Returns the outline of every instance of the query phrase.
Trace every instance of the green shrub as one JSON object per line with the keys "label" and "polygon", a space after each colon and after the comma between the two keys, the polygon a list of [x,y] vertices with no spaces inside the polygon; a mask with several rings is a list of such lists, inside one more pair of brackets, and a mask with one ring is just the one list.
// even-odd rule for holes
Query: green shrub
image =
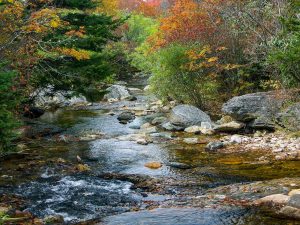
{"label": "green shrub", "polygon": [[207,71],[203,70],[190,71],[186,66],[190,61],[187,55],[187,52],[196,46],[189,46],[175,43],[150,54],[144,62],[148,63],[141,64],[146,68],[140,68],[148,72],[152,75],[150,79],[151,88],[154,93],[163,100],[165,101],[170,98],[182,102],[196,105],[204,109],[205,108],[209,107],[209,103],[217,97],[219,84],[210,78]]}
{"label": "green shrub", "polygon": [[299,87],[300,83],[300,19],[299,17],[300,5],[299,1],[291,1],[291,7],[289,15],[286,18],[282,18],[282,22],[283,28],[282,34],[273,41],[274,48],[269,57],[269,63],[273,65],[277,69],[279,73],[279,77],[283,85],[287,87]]}
{"label": "green shrub", "polygon": [[0,97],[1,95],[0,102],[0,153],[6,151],[11,150],[12,148],[11,141],[16,137],[15,128],[17,128],[18,124],[15,117],[14,112],[19,102],[16,92],[12,90],[13,79],[16,75],[16,73],[8,71],[0,70]]}

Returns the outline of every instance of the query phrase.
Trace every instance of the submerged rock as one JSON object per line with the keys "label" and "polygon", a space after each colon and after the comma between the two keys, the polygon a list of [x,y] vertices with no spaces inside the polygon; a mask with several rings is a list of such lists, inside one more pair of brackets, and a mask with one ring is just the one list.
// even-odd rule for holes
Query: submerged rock
{"label": "submerged rock", "polygon": [[158,162],[149,162],[144,165],[144,166],[151,169],[158,169],[162,167],[162,163]]}
{"label": "submerged rock", "polygon": [[211,123],[211,119],[210,118],[207,114],[196,107],[191,105],[178,105],[172,109],[170,117],[170,122],[174,125],[185,128],[195,125],[201,125],[202,122],[206,122]]}
{"label": "submerged rock", "polygon": [[210,142],[206,147],[205,149],[209,151],[215,151],[224,147],[225,146],[223,142]]}
{"label": "submerged rock", "polygon": [[127,122],[133,120],[135,118],[135,114],[131,112],[127,111],[126,112],[122,112],[122,113],[118,115],[117,119],[120,121],[125,121]]}
{"label": "submerged rock", "polygon": [[174,162],[170,162],[166,165],[168,166],[179,169],[190,169],[193,167],[189,165],[184,163]]}

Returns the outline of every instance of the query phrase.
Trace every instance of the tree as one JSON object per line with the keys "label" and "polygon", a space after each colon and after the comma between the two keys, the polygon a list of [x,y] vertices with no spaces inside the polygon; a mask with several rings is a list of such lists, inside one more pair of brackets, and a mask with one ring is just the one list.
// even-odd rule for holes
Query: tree
{"label": "tree", "polygon": [[0,97],[1,95],[0,102],[0,153],[8,151],[12,149],[11,142],[16,136],[15,130],[19,125],[15,118],[14,112],[17,112],[17,107],[19,103],[19,99],[17,91],[13,86],[14,82],[14,78],[16,77],[16,73],[6,68],[4,64],[0,64]]}
{"label": "tree", "polygon": [[300,5],[299,1],[290,0],[291,5],[288,16],[282,18],[282,22],[283,28],[281,35],[274,41],[274,48],[269,57],[269,61],[277,70],[279,74],[279,78],[282,82],[285,87],[300,87],[300,19],[299,17]]}

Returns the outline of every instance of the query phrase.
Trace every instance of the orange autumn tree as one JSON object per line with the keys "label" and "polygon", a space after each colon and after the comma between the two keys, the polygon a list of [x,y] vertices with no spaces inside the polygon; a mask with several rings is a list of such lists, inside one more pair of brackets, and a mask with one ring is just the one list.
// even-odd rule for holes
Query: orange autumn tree
{"label": "orange autumn tree", "polygon": [[197,3],[193,0],[177,0],[171,8],[167,16],[161,20],[160,32],[156,38],[154,38],[157,46],[160,46],[174,42],[188,43],[191,42],[205,42],[213,36],[219,26],[221,22],[221,18],[219,15],[220,12],[216,6],[224,2],[221,0],[205,0],[200,3]]}
{"label": "orange autumn tree", "polygon": [[119,9],[123,11],[139,13],[140,14],[151,17],[156,17],[160,15],[161,13],[161,8],[162,0],[119,0]]}

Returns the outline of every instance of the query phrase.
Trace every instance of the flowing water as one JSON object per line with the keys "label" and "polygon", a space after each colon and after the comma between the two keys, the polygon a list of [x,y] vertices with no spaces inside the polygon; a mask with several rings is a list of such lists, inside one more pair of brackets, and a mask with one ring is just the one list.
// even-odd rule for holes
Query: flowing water
{"label": "flowing water", "polygon": [[[103,132],[104,137],[90,141],[80,141],[73,139],[62,141],[60,136],[59,141],[52,137],[33,140],[26,142],[31,154],[23,159],[13,159],[1,163],[0,170],[0,194],[15,194],[24,198],[26,202],[24,208],[39,217],[56,214],[62,215],[68,224],[95,219],[102,220],[101,224],[118,225],[152,224],[211,225],[247,224],[251,225],[274,224],[296,224],[296,222],[272,217],[251,208],[236,206],[194,207],[189,203],[189,198],[203,195],[211,188],[237,183],[245,183],[258,180],[265,180],[286,177],[298,177],[300,170],[300,163],[295,161],[267,164],[256,164],[251,162],[260,157],[263,153],[238,153],[234,154],[206,153],[203,145],[187,145],[171,139],[172,134],[167,132],[160,133],[161,138],[156,138],[154,142],[145,146],[129,140],[122,140],[120,136],[137,133],[138,130],[130,128],[132,124],[123,125],[118,122],[116,115],[110,115],[106,112],[119,110],[125,105],[131,107],[144,107],[151,98],[146,96],[140,95],[137,102],[124,102],[112,104],[99,104],[87,110],[59,110],[55,112],[46,114],[39,120],[47,123],[57,125],[65,129],[62,134],[64,138],[81,136],[83,131]],[[161,193],[157,192],[144,194],[141,190],[133,189],[133,184],[128,181],[100,178],[103,173],[147,175],[168,182],[174,182]],[[62,159],[66,162],[76,164],[78,155],[92,170],[87,173],[70,173],[68,166],[56,162]],[[174,202],[174,207],[170,206],[151,210],[146,209],[147,201],[159,205],[165,201]],[[145,168],[144,163],[153,161],[163,162],[163,167],[156,170]],[[170,166],[170,162],[183,163],[191,167],[183,169]],[[139,123],[141,119],[137,119],[134,123]],[[178,203],[184,199],[183,204]]]}

